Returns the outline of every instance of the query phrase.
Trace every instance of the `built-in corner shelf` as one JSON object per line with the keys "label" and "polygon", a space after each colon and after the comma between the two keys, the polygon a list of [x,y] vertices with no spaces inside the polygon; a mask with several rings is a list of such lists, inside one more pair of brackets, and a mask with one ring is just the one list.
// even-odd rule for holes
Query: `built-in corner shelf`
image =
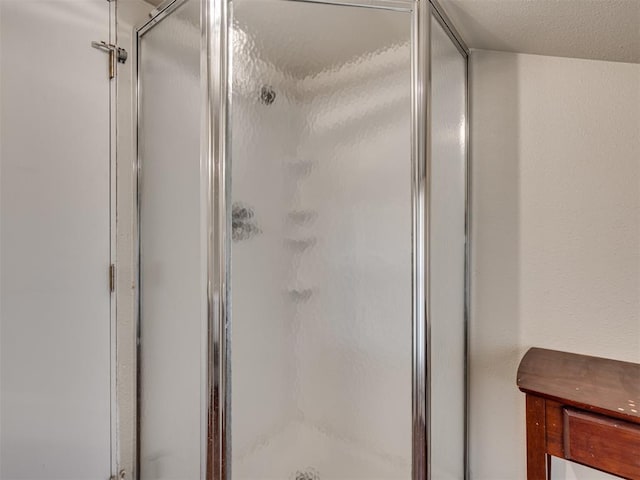
{"label": "built-in corner shelf", "polygon": [[526,395],[527,452],[527,480],[550,480],[550,457],[554,456],[582,464],[627,479],[640,480],[640,364],[631,363],[532,347],[524,356],[518,369],[517,385]]}

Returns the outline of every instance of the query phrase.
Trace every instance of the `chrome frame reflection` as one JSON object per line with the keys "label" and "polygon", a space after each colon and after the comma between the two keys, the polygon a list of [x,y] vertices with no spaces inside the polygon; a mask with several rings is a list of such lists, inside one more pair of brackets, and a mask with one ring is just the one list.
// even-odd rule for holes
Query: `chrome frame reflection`
{"label": "chrome frame reflection", "polygon": [[426,0],[416,2],[413,18],[412,45],[412,167],[413,171],[412,194],[413,241],[412,318],[412,463],[412,480],[425,480],[431,477],[430,434],[430,382],[431,374],[429,366],[430,346],[430,323],[428,290],[429,286],[429,220],[430,192],[429,186],[431,169],[430,140],[431,54],[430,3]]}
{"label": "chrome frame reflection", "polygon": [[[232,0],[199,0],[201,4],[201,68],[203,92],[202,127],[201,133],[202,149],[201,167],[205,177],[207,268],[207,309],[205,323],[202,413],[208,419],[201,432],[201,479],[206,480],[231,480],[230,435],[230,347],[227,333],[231,325],[230,310],[230,219],[228,213],[231,133],[228,118],[231,106],[231,81],[232,47],[229,41],[232,18]],[[412,336],[412,480],[424,480],[431,477],[430,438],[430,309],[428,292],[429,284],[429,220],[431,156],[430,148],[431,48],[430,20],[434,16],[466,60],[466,192],[465,313],[466,370],[465,429],[465,478],[469,478],[468,445],[468,359],[470,282],[469,278],[470,246],[470,173],[469,84],[468,49],[436,0],[277,0],[379,9],[406,12],[411,15],[412,163]],[[137,332],[140,339],[140,196],[140,157],[139,142],[136,137],[136,230],[134,234],[138,261],[137,302]],[[189,0],[165,0],[152,14],[152,18],[136,30],[136,46],[139,53],[142,36]],[[140,55],[136,55],[136,111],[138,136],[142,130],[140,115]],[[138,380],[137,473],[139,477],[140,437],[139,411],[140,385]],[[138,348],[138,379],[140,374],[140,353]]]}
{"label": "chrome frame reflection", "polygon": [[448,16],[437,0],[429,0],[432,6],[432,13],[435,19],[437,20],[463,57],[468,60],[469,54],[469,50],[466,44],[458,32]]}
{"label": "chrome frame reflection", "polygon": [[231,131],[228,125],[228,114],[231,105],[230,88],[230,70],[232,50],[229,46],[230,15],[231,5],[230,0],[203,0],[202,18],[204,51],[203,62],[205,89],[204,95],[203,136],[203,159],[208,171],[208,220],[207,237],[208,241],[207,278],[207,337],[208,341],[207,376],[207,452],[202,461],[206,463],[206,480],[230,478],[230,440],[231,430],[228,425],[231,405],[230,378],[230,353],[228,336],[230,325],[230,270],[231,218],[228,214],[229,186],[230,179],[228,173],[231,160],[227,148],[230,144]]}
{"label": "chrome frame reflection", "polygon": [[[136,29],[136,47],[139,51],[141,37],[145,34],[152,28],[163,20],[181,6],[189,0],[165,0],[164,2],[150,13],[150,19],[148,20]],[[139,61],[138,66],[139,68]]]}
{"label": "chrome frame reflection", "polygon": [[470,373],[471,369],[470,348],[471,343],[470,330],[471,286],[472,237],[472,230],[471,226],[472,218],[472,172],[471,149],[470,145],[471,139],[470,115],[471,111],[470,66],[470,58],[467,54],[465,86],[466,94],[466,109],[465,114],[466,126],[465,130],[466,164],[466,174],[467,178],[466,185],[466,218],[465,231],[466,235],[465,268],[465,353],[466,356],[465,363],[466,368],[465,373],[465,447],[465,480],[471,479],[470,466],[470,454],[471,450],[470,443]]}

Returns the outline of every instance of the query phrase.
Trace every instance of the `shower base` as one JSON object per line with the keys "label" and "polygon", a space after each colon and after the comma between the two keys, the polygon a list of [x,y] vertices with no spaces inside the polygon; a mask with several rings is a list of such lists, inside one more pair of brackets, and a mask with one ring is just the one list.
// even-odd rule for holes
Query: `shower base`
{"label": "shower base", "polygon": [[292,422],[283,429],[256,445],[248,452],[233,460],[233,480],[397,480],[408,480],[411,475],[410,460],[387,456],[372,451],[364,445],[328,434],[302,422]]}

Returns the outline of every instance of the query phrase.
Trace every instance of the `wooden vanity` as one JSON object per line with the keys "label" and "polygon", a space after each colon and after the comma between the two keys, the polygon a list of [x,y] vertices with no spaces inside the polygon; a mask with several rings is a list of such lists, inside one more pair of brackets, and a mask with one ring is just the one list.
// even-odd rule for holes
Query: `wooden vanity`
{"label": "wooden vanity", "polygon": [[640,365],[631,363],[532,347],[524,356],[518,369],[517,384],[520,390],[526,394],[527,480],[550,480],[551,455],[585,465],[627,479],[640,480]]}

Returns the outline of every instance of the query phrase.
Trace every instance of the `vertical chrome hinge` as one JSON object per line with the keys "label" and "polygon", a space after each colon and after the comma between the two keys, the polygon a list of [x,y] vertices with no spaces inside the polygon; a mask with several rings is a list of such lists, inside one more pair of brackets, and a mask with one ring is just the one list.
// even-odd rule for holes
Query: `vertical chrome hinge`
{"label": "vertical chrome hinge", "polygon": [[115,280],[116,282],[115,275],[115,266],[116,265],[112,264],[109,267],[109,291],[114,293],[115,289]]}
{"label": "vertical chrome hinge", "polygon": [[109,57],[109,80],[115,77],[117,73],[117,63],[125,64],[128,57],[128,54],[126,50],[115,45],[107,43],[103,41],[93,41],[91,44],[92,47],[102,51],[108,53]]}

